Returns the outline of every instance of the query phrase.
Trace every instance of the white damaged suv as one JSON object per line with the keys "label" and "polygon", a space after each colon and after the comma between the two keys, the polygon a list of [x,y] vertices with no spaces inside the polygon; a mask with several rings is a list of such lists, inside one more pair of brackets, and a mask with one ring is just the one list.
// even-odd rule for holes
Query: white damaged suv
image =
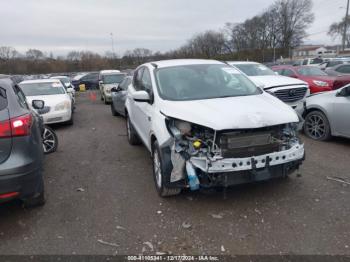
{"label": "white damaged suv", "polygon": [[153,171],[156,188],[161,197],[176,195],[184,188],[194,189],[233,185],[258,181],[287,176],[299,168],[304,159],[304,146],[298,138],[298,129],[300,125],[300,119],[293,109],[278,99],[259,88],[240,71],[224,63],[210,60],[170,60],[143,64],[136,69],[132,83],[129,87],[126,101],[127,135],[130,144],[134,145],[143,143],[151,153],[153,161]]}

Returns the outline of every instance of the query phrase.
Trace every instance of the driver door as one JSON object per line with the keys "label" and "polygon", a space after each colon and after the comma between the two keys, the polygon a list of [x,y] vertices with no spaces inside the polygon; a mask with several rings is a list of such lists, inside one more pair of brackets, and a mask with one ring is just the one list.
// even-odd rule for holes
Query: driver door
{"label": "driver door", "polygon": [[[152,112],[152,104],[147,102],[136,102],[135,100],[135,118],[138,125],[139,130],[137,130],[141,138],[144,142],[145,145],[149,147],[149,135],[151,130]],[[143,90],[149,93],[150,97],[154,96],[153,95],[153,90],[150,71],[147,67],[144,67],[140,84],[139,90]]]}

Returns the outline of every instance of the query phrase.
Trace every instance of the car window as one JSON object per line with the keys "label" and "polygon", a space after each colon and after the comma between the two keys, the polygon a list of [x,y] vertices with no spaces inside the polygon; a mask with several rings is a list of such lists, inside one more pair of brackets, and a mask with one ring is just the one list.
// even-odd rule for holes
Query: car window
{"label": "car window", "polygon": [[274,71],[278,73],[279,75],[283,75],[283,69],[275,69]]}
{"label": "car window", "polygon": [[0,87],[0,110],[2,110],[6,108],[7,106],[7,100],[6,91],[5,89]]}
{"label": "car window", "polygon": [[25,109],[29,109],[28,105],[27,104],[26,98],[24,94],[20,88],[16,85],[15,84],[14,88],[13,88],[16,95],[17,100],[21,107]]}
{"label": "car window", "polygon": [[133,83],[135,90],[142,90],[141,87],[141,81],[144,68],[145,67],[143,67],[139,69],[135,72],[134,76],[134,80]]}
{"label": "car window", "polygon": [[286,76],[292,76],[296,75],[292,70],[288,69],[284,69],[283,71],[283,75]]}
{"label": "car window", "polygon": [[128,77],[126,78],[125,78],[121,84],[118,86],[123,90],[127,90],[129,85],[130,85],[131,81],[132,80]]}
{"label": "car window", "polygon": [[308,64],[308,60],[307,59],[303,60],[302,66],[303,65],[307,65]]}
{"label": "car window", "polygon": [[104,84],[115,84],[120,83],[124,80],[125,76],[125,74],[105,74],[107,75],[102,75],[102,79],[100,80],[102,80]]}
{"label": "car window", "polygon": [[148,68],[145,68],[143,73],[141,81],[142,83],[142,90],[146,90],[144,91],[151,92],[152,90],[152,85],[151,76]]}
{"label": "car window", "polygon": [[344,66],[339,66],[336,70],[337,72],[346,73],[350,73],[350,65],[342,65]]}
{"label": "car window", "polygon": [[310,67],[303,67],[299,69],[298,70],[299,74],[300,74],[304,76],[327,76],[327,74],[320,69],[316,67],[308,66]]}
{"label": "car window", "polygon": [[25,95],[26,96],[33,96],[50,95],[65,94],[66,92],[61,82],[42,82],[40,83],[23,83],[19,85],[21,89]]}
{"label": "car window", "polygon": [[156,79],[159,93],[162,98],[166,100],[179,101],[184,101],[204,99],[245,96],[261,94],[263,92],[242,73],[234,68],[219,64],[202,64],[198,65],[188,65],[169,67],[163,68],[156,70]]}
{"label": "car window", "polygon": [[269,68],[264,65],[260,64],[235,64],[234,66],[236,67],[249,76],[260,76],[271,75],[275,75],[275,73]]}

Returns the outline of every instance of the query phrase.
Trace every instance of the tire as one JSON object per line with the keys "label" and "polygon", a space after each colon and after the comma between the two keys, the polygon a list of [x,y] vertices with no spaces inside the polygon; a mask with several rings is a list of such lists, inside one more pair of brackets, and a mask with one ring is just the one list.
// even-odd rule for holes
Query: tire
{"label": "tire", "polygon": [[114,107],[113,102],[111,104],[111,111],[113,116],[119,116],[120,114],[116,111]]}
{"label": "tire", "polygon": [[39,188],[40,188],[39,192],[34,195],[34,196],[24,199],[23,200],[23,207],[26,208],[32,208],[42,206],[44,205],[46,201],[45,197],[44,188],[44,183],[42,177],[41,178],[40,184]]}
{"label": "tire", "polygon": [[181,188],[170,188],[165,186],[165,181],[170,180],[170,173],[166,173],[165,170],[166,170],[164,161],[157,141],[155,141],[152,146],[152,159],[153,175],[156,189],[160,197],[168,197],[177,195],[181,193]]}
{"label": "tire", "polygon": [[329,140],[331,137],[331,130],[329,122],[325,114],[320,111],[312,111],[307,114],[305,118],[304,129],[304,133],[309,137],[315,140],[324,141]]}
{"label": "tire", "polygon": [[136,132],[136,131],[133,126],[127,114],[126,116],[126,128],[128,141],[130,145],[140,145],[141,143],[141,141]]}
{"label": "tire", "polygon": [[56,133],[50,127],[46,126],[44,127],[44,131],[42,135],[43,144],[43,148],[44,154],[48,154],[52,153],[56,151],[58,146],[58,139]]}

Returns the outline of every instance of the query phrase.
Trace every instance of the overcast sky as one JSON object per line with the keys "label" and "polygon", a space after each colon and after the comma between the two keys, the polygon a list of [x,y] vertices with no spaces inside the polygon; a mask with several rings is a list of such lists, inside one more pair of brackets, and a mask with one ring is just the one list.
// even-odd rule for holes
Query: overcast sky
{"label": "overcast sky", "polygon": [[[265,10],[275,0],[98,0],[1,0],[0,9],[0,46],[4,45],[13,46],[22,53],[29,48],[36,48],[48,52],[52,51],[56,55],[66,54],[69,50],[90,50],[103,54],[112,49],[111,38],[111,32],[114,36],[115,50],[119,55],[130,49],[138,47],[148,48],[154,51],[165,51],[179,47],[195,33],[211,29],[217,30],[223,27],[226,22],[241,22]],[[345,14],[346,0],[313,0],[314,4],[315,21],[308,31],[310,35],[305,42],[315,44],[339,44],[340,39],[333,41],[326,33],[331,23],[340,20]]]}

